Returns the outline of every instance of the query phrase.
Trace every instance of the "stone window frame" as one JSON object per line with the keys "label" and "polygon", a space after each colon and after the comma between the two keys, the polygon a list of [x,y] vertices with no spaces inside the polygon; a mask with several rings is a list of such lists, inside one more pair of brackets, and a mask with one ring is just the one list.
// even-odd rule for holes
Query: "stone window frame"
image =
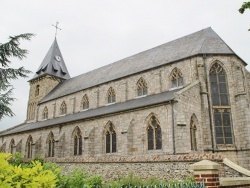
{"label": "stone window frame", "polygon": [[44,121],[46,119],[48,119],[48,110],[47,106],[45,106],[43,111],[43,115],[42,113],[43,117]]}
{"label": "stone window frame", "polygon": [[10,153],[13,155],[14,154],[15,142],[13,138],[12,138],[10,142],[10,147],[9,145],[10,151]]}
{"label": "stone window frame", "polygon": [[81,104],[81,109],[84,110],[88,110],[89,108],[89,99],[87,95],[88,94],[85,94],[82,99]]}
{"label": "stone window frame", "polygon": [[[210,91],[211,107],[212,105],[214,135],[215,141],[217,145],[234,145],[234,137],[232,120],[231,109],[229,90],[228,84],[227,73],[226,69],[220,61],[217,60],[212,63],[211,64],[209,71],[209,83]],[[218,92],[218,98],[219,103],[215,102],[217,99],[214,97],[217,97],[214,92],[217,88]],[[221,93],[223,95],[227,95],[226,103],[222,102],[222,97],[224,101],[225,100],[225,96],[221,97]],[[224,89],[220,86],[224,84]],[[212,75],[215,75],[215,78],[212,78]],[[221,92],[222,89],[225,93]],[[225,125],[229,125],[230,126],[225,126]],[[223,80],[225,81],[220,81]]]}
{"label": "stone window frame", "polygon": [[148,94],[148,86],[146,80],[142,77],[140,77],[137,82],[136,85],[136,87],[137,97],[141,97],[149,95]]}
{"label": "stone window frame", "polygon": [[194,115],[191,117],[190,124],[190,140],[191,150],[193,151],[197,151],[198,147],[197,146],[197,128],[195,116]]}
{"label": "stone window frame", "polygon": [[78,126],[76,127],[75,128],[72,133],[73,145],[73,154],[74,156],[78,156],[83,154],[83,140],[82,133],[79,127]]}
{"label": "stone window frame", "polygon": [[36,85],[35,93],[35,97],[39,96],[40,92],[40,85]]}
{"label": "stone window frame", "polygon": [[51,131],[48,136],[47,141],[47,151],[48,157],[54,157],[55,155],[55,141],[53,132]]}
{"label": "stone window frame", "polygon": [[63,101],[60,107],[60,115],[66,115],[67,113],[67,106],[65,101]]}
{"label": "stone window frame", "polygon": [[29,135],[29,136],[26,143],[26,157],[27,159],[31,159],[32,157],[33,150],[32,152],[33,139],[31,135]]}
{"label": "stone window frame", "polygon": [[117,153],[117,136],[114,124],[110,121],[106,124],[106,127],[104,131],[105,148],[105,152],[106,154]]}
{"label": "stone window frame", "polygon": [[184,80],[183,75],[180,69],[176,67],[171,71],[170,76],[171,85],[170,90],[181,88],[184,86]]}
{"label": "stone window frame", "polygon": [[[161,150],[162,148],[162,131],[159,120],[158,119],[155,115],[151,115],[151,116],[148,122],[146,130],[147,140],[147,149],[148,151],[153,150]],[[155,120],[155,123],[152,121]],[[159,131],[161,132],[156,132]]]}
{"label": "stone window frame", "polygon": [[114,104],[116,101],[116,95],[115,90],[111,87],[110,87],[107,92],[107,104]]}
{"label": "stone window frame", "polygon": [[35,118],[35,112],[36,104],[34,101],[32,104],[31,102],[28,106],[28,108],[27,119],[30,120],[34,120]]}

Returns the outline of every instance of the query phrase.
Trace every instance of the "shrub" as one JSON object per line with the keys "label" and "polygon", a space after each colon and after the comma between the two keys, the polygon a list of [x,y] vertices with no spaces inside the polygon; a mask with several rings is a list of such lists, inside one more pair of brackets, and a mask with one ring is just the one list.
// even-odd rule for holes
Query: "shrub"
{"label": "shrub", "polygon": [[[51,170],[47,170],[43,168],[41,162],[37,161],[31,161],[32,167],[25,167],[20,164],[17,166],[18,165],[13,165],[8,161],[12,158],[11,154],[4,153],[0,153],[0,187],[9,188],[15,187],[22,188],[54,188],[58,180]],[[16,163],[18,163],[17,160]]]}

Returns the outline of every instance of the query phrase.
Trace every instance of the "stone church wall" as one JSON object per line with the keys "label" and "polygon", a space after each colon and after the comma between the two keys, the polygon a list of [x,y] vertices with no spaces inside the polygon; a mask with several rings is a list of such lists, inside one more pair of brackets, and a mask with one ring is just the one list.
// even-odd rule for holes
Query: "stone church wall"
{"label": "stone church wall", "polygon": [[48,119],[51,119],[55,117],[60,117],[60,107],[63,101],[65,101],[67,105],[67,114],[77,113],[81,111],[81,101],[84,95],[87,94],[89,101],[89,109],[94,109],[98,107],[107,105],[107,90],[111,87],[115,90],[116,94],[116,103],[124,102],[130,100],[137,98],[137,90],[136,86],[137,82],[141,77],[145,79],[147,83],[148,87],[148,95],[156,94],[170,90],[172,86],[170,78],[171,72],[175,67],[181,70],[184,80],[184,86],[188,85],[193,82],[196,78],[195,67],[195,58],[185,60],[181,61],[174,64],[166,65],[162,67],[150,70],[146,72],[134,75],[114,81],[113,81],[91,88],[63,97],[44,103],[39,106],[39,121],[43,120],[43,109],[47,106],[49,112]]}

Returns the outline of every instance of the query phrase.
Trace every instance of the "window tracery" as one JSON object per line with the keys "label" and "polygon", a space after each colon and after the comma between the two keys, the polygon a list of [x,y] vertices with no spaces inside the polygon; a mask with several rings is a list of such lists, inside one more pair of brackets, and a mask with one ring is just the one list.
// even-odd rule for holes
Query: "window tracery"
{"label": "window tracery", "polygon": [[81,106],[83,111],[84,110],[89,109],[89,100],[87,95],[85,94],[82,99]]}
{"label": "window tracery", "polygon": [[109,121],[107,128],[105,132],[105,137],[106,149],[106,153],[115,153],[117,149],[116,142],[116,134],[113,124],[110,122]]}
{"label": "window tracery", "polygon": [[148,91],[148,89],[146,81],[142,78],[140,78],[137,83],[137,96],[140,96],[147,95]]}
{"label": "window tracery", "polygon": [[82,155],[82,143],[83,145],[82,141],[82,137],[80,129],[77,127],[76,127],[73,133],[74,150],[74,154],[75,156],[78,155]]}
{"label": "window tracery", "polygon": [[110,87],[107,93],[108,101],[108,103],[115,103],[116,99],[116,97],[114,89],[111,87]]}
{"label": "window tracery", "polygon": [[29,136],[27,140],[26,146],[27,154],[27,158],[32,158],[32,148],[33,140],[32,136]]}
{"label": "window tracery", "polygon": [[219,144],[233,144],[233,132],[231,122],[231,107],[229,102],[229,98],[227,82],[227,76],[225,71],[221,65],[217,62],[215,62],[212,66],[209,73],[210,85],[212,104],[213,114],[215,133],[216,143]]}
{"label": "window tracery", "polygon": [[158,120],[155,116],[152,116],[149,121],[147,129],[148,145],[148,150],[155,150],[162,149],[162,133],[159,121]]}
{"label": "window tracery", "polygon": [[43,119],[48,119],[48,110],[47,106],[45,106],[43,112]]}
{"label": "window tracery", "polygon": [[67,113],[67,106],[64,100],[62,104],[61,103],[60,111],[60,115],[63,115]]}
{"label": "window tracery", "polygon": [[48,146],[48,157],[54,157],[55,153],[55,145],[54,134],[51,132],[49,135],[47,142]]}
{"label": "window tracery", "polygon": [[174,68],[171,73],[170,78],[170,79],[172,83],[172,88],[175,88],[183,86],[183,80],[182,71],[181,73],[180,69],[176,68]]}

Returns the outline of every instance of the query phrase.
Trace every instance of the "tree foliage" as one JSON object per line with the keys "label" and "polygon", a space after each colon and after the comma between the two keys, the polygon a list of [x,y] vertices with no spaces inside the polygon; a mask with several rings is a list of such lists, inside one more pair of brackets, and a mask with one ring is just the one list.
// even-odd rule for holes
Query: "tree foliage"
{"label": "tree foliage", "polygon": [[[242,15],[244,13],[246,9],[250,9],[250,2],[244,2],[239,10],[239,11]],[[250,32],[250,29],[249,30]]]}
{"label": "tree foliage", "polygon": [[11,84],[10,83],[11,80],[13,80],[17,79],[21,77],[25,78],[31,71],[27,70],[23,67],[17,68],[18,69],[12,68],[10,67],[11,61],[10,59],[14,57],[14,58],[18,58],[19,60],[23,60],[29,52],[25,49],[20,48],[20,40],[30,40],[33,35],[34,37],[34,35],[30,33],[25,33],[27,34],[22,34],[15,36],[10,36],[8,42],[4,44],[0,43],[0,120],[5,116],[13,116],[14,114],[10,107],[11,103],[15,100],[12,96],[13,92],[13,88]]}
{"label": "tree foliage", "polygon": [[244,2],[239,10],[239,12],[243,14],[244,13],[246,9],[250,9],[250,2]]}

